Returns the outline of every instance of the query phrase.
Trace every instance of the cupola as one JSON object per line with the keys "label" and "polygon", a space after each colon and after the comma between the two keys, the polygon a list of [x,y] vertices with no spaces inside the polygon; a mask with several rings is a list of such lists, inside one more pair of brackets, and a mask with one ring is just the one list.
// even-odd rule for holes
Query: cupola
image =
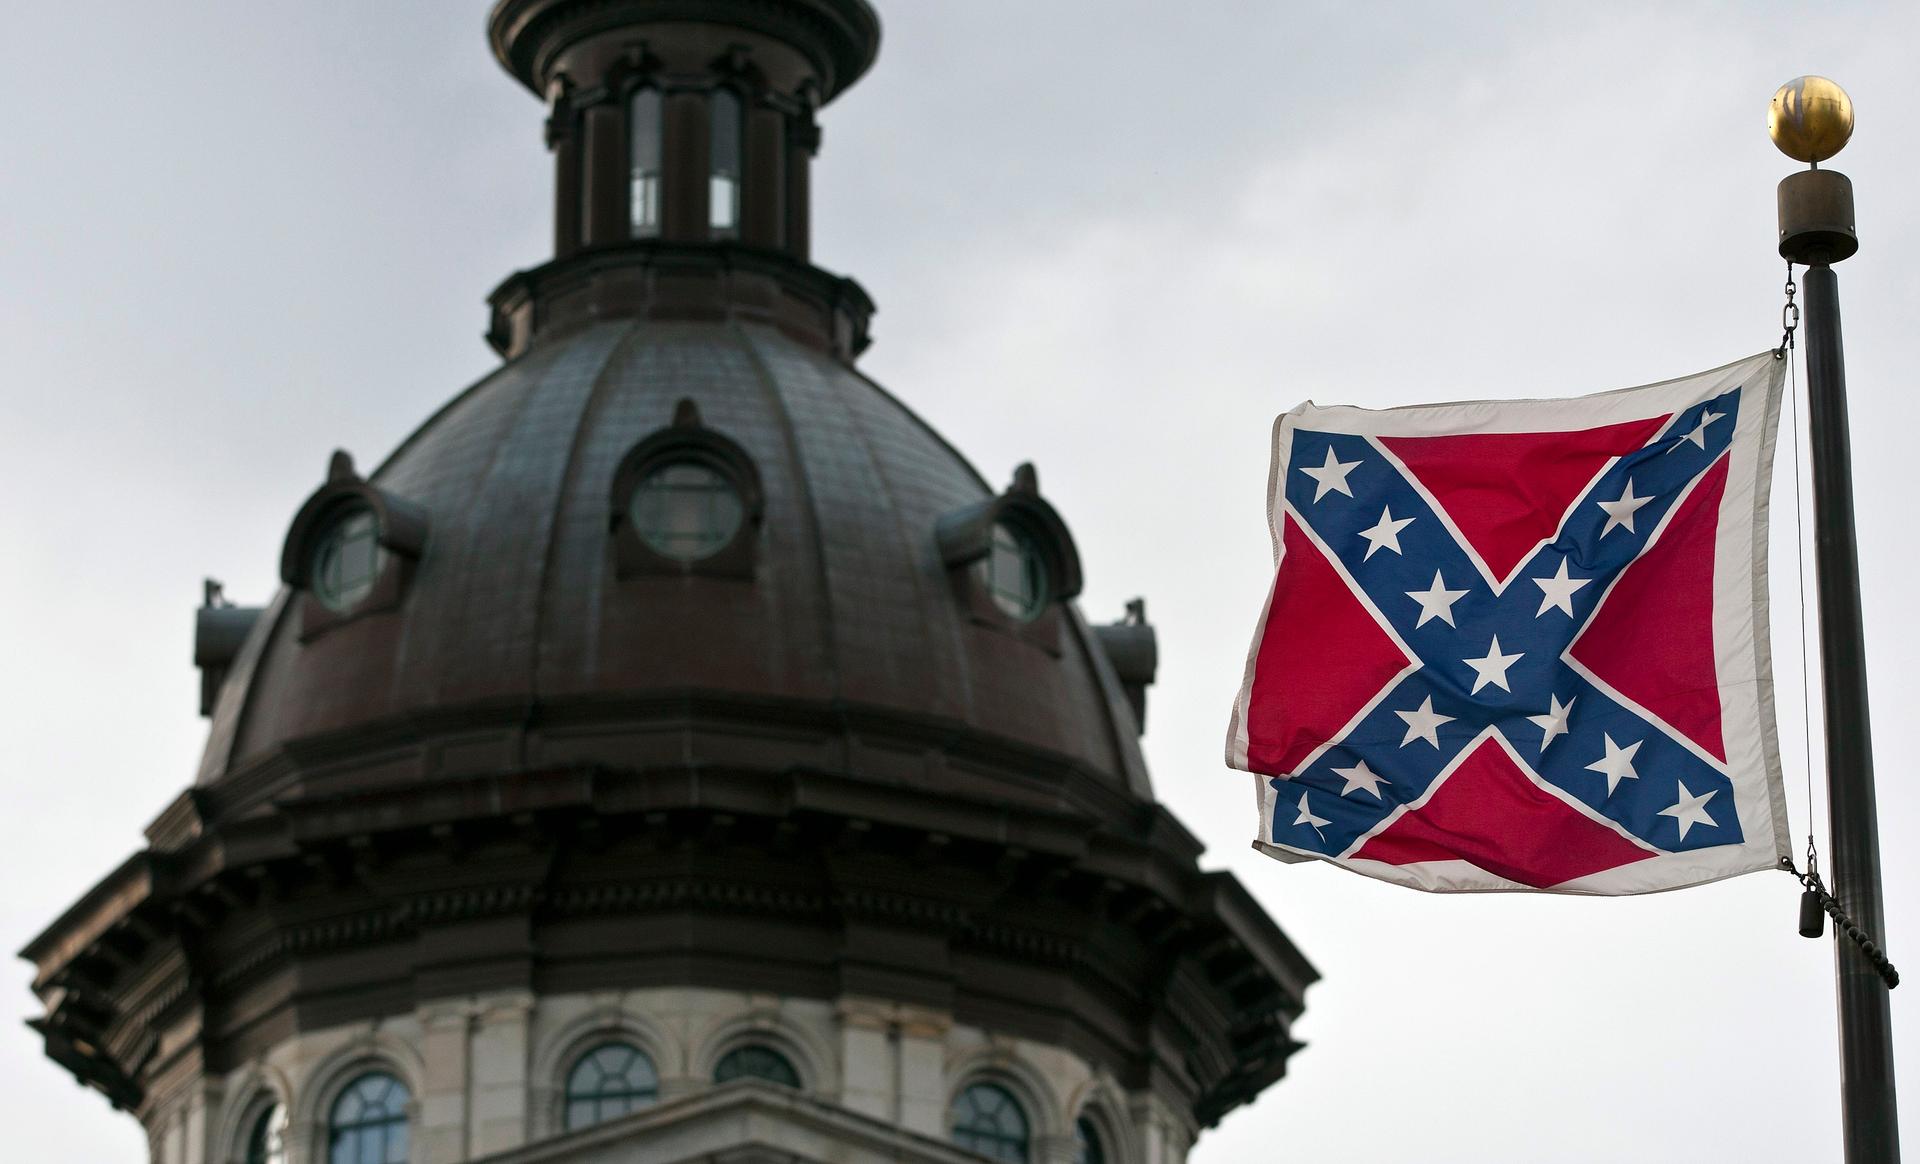
{"label": "cupola", "polygon": [[546,135],[554,166],[554,256],[550,263],[513,276],[494,293],[490,342],[505,356],[519,355],[543,334],[603,317],[766,321],[849,360],[863,348],[872,304],[857,285],[809,265],[810,164],[821,143],[814,111],[854,82],[873,61],[879,42],[879,20],[862,0],[501,0],[490,17],[490,39],[498,61],[549,104]]}

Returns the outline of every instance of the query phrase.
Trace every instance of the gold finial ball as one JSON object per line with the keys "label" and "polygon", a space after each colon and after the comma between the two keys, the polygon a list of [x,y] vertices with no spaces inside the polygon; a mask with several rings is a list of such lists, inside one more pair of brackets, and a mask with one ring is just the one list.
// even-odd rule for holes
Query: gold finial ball
{"label": "gold finial ball", "polygon": [[1810,75],[1797,78],[1781,86],[1772,97],[1769,114],[1769,133],[1776,146],[1788,156],[1802,162],[1817,163],[1833,157],[1847,144],[1854,127],[1854,114],[1851,99],[1840,86],[1828,78]]}

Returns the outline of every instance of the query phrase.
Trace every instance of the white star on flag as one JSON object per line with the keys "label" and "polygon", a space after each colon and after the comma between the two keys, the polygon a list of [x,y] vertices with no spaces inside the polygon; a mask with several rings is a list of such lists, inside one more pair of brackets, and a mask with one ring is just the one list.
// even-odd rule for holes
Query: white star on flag
{"label": "white star on flag", "polygon": [[[1709,425],[1724,418],[1723,414],[1704,410],[1694,429],[1682,436],[1682,441],[1690,442],[1704,451],[1706,444],[1706,430]],[[1668,450],[1679,448],[1678,443]]]}
{"label": "white star on flag", "polygon": [[1476,678],[1470,694],[1477,694],[1484,686],[1491,684],[1510,691],[1506,676],[1506,672],[1514,662],[1523,657],[1524,653],[1503,654],[1496,634],[1492,639],[1488,654],[1479,658],[1471,658],[1462,660],[1476,672]]}
{"label": "white star on flag", "polygon": [[1316,481],[1317,485],[1313,501],[1318,502],[1330,491],[1353,497],[1347,481],[1347,475],[1362,462],[1340,462],[1330,445],[1327,450],[1325,463],[1319,467],[1302,466],[1300,470]]}
{"label": "white star on flag", "polygon": [[1553,577],[1531,579],[1543,590],[1543,598],[1535,617],[1543,616],[1549,609],[1559,609],[1571,617],[1574,613],[1571,600],[1573,594],[1589,583],[1592,579],[1574,579],[1569,576],[1567,559],[1561,558],[1557,572]]}
{"label": "white star on flag", "polygon": [[1305,824],[1314,829],[1316,833],[1321,835],[1324,841],[1324,834],[1320,831],[1324,826],[1331,823],[1329,819],[1316,816],[1309,807],[1308,793],[1303,791],[1298,806],[1299,814],[1294,822],[1295,826]]}
{"label": "white star on flag", "polygon": [[1402,554],[1398,539],[1399,532],[1414,521],[1412,517],[1393,519],[1389,507],[1383,507],[1381,518],[1373,527],[1360,531],[1360,535],[1370,543],[1362,561],[1371,558],[1376,551],[1386,548],[1397,554]]}
{"label": "white star on flag", "polygon": [[1620,747],[1609,734],[1603,736],[1605,752],[1600,759],[1586,766],[1586,769],[1604,774],[1608,781],[1608,794],[1612,795],[1622,779],[1638,779],[1638,774],[1632,762],[1635,754],[1644,741],[1636,741],[1624,748]]}
{"label": "white star on flag", "polygon": [[1425,591],[1408,591],[1406,595],[1420,604],[1421,611],[1415,627],[1424,626],[1430,619],[1439,618],[1450,626],[1455,625],[1451,610],[1454,603],[1467,594],[1467,590],[1453,590],[1446,588],[1440,572],[1436,571],[1431,588]]}
{"label": "white star on flag", "polygon": [[1564,705],[1558,700],[1557,695],[1550,695],[1550,709],[1546,714],[1528,717],[1529,721],[1543,730],[1543,737],[1540,748],[1542,755],[1547,747],[1558,735],[1569,733],[1568,723],[1571,709],[1577,698],[1571,699]]}
{"label": "white star on flag", "polygon": [[1353,767],[1347,768],[1333,768],[1332,771],[1346,782],[1341,795],[1348,795],[1363,789],[1378,799],[1383,799],[1379,789],[1379,784],[1392,782],[1372,771],[1364,760]]}
{"label": "white star on flag", "polygon": [[1712,788],[1704,795],[1694,796],[1682,781],[1676,780],[1679,800],[1674,805],[1659,811],[1659,815],[1672,817],[1678,825],[1680,839],[1684,840],[1691,826],[1695,824],[1703,824],[1711,827],[1717,824],[1703,806],[1718,792]]}
{"label": "white star on flag", "polygon": [[1636,532],[1633,524],[1635,512],[1652,500],[1652,496],[1636,496],[1633,491],[1633,481],[1629,478],[1620,497],[1613,501],[1599,501],[1595,502],[1610,515],[1601,532],[1601,538],[1617,527],[1623,527],[1630,533]]}
{"label": "white star on flag", "polygon": [[1405,747],[1416,739],[1422,739],[1438,748],[1437,728],[1442,724],[1453,721],[1454,717],[1439,715],[1433,711],[1431,696],[1427,696],[1418,709],[1394,712],[1408,725],[1401,747]]}

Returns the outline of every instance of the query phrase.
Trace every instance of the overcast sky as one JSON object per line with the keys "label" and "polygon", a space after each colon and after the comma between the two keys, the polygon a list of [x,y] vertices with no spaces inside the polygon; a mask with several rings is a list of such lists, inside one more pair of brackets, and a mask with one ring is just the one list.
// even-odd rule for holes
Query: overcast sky
{"label": "overcast sky", "polygon": [[[1920,400],[1895,348],[1920,314],[1914,187],[1920,160],[1920,11],[1911,5],[1254,3],[1249,0],[882,0],[885,42],[874,73],[828,110],[816,189],[816,261],[859,278],[881,306],[865,366],[1000,482],[1027,458],[1074,531],[1086,569],[1085,613],[1103,621],[1143,594],[1163,648],[1146,741],[1159,794],[1253,890],[1319,968],[1288,1079],[1201,1139],[1195,1164],[1287,1157],[1331,1161],[1837,1160],[1839,1123],[1831,947],[1795,935],[1796,885],[1774,873],[1638,900],[1426,896],[1321,866],[1280,866],[1252,853],[1248,781],[1217,758],[1270,563],[1263,509],[1270,419],[1302,399],[1381,406],[1433,399],[1574,394],[1717,367],[1776,342],[1783,265],[1774,254],[1774,184],[1793,167],[1764,136],[1767,97],[1788,77],[1822,71],[1850,88],[1861,128],[1838,165],[1856,180],[1862,252],[1842,267],[1892,955],[1920,974],[1920,788],[1903,753],[1920,687],[1908,468]],[[482,298],[502,277],[548,257],[550,176],[538,105],[490,60],[482,2],[70,2],[14,6],[0,126],[0,696],[6,715],[0,935],[16,949],[141,843],[141,829],[191,778],[202,739],[189,634],[202,576],[216,575],[242,603],[269,598],[284,528],[338,445],[372,465],[451,394],[493,367]],[[0,1029],[0,1116],[10,1160],[144,1160],[140,1129],[40,1056],[36,1038]],[[1791,460],[1783,428],[1773,557],[1780,724],[1796,836],[1806,832]],[[1920,1030],[1901,990],[1893,998],[1912,1142],[1920,1142]],[[17,963],[0,1014],[37,1011]]]}

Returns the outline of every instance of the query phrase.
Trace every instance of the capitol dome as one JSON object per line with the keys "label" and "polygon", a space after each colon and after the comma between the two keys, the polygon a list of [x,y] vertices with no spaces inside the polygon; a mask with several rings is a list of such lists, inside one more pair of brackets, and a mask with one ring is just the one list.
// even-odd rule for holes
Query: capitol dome
{"label": "capitol dome", "polygon": [[856,370],[874,307],[860,286],[811,263],[808,171],[820,142],[815,115],[875,60],[880,23],[864,0],[499,0],[488,22],[495,57],[547,104],[555,193],[554,256],[495,289],[487,337],[504,364],[445,405],[376,468],[317,447],[315,489],[287,522],[277,596],[238,606],[210,583],[194,643],[209,737],[198,776],[149,826],[146,843],[27,946],[48,1056],[147,1126],[156,1164],[687,1161],[1180,1163],[1200,1132],[1284,1074],[1313,968],[1232,876],[1198,867],[1202,845],[1155,801],[1139,746],[1158,649],[1141,602],[1100,626],[1083,620],[1079,551],[1030,464],[984,476],[902,403]]}
{"label": "capitol dome", "polygon": [[[782,763],[828,766],[853,755],[874,778],[924,784],[988,778],[929,769],[928,756],[953,750],[1029,749],[1032,772],[994,789],[1034,797],[1040,771],[1095,775],[1137,798],[1149,795],[1125,681],[1073,606],[1078,560],[1065,528],[1024,470],[997,491],[910,411],[831,352],[736,311],[717,321],[606,319],[545,337],[435,415],[364,482],[343,460],[290,534],[284,567],[290,586],[257,621],[220,683],[201,782],[255,782],[276,789],[369,778],[361,752],[381,749],[380,781],[404,781],[518,767],[679,762],[691,732],[706,763],[754,763],[772,722],[780,724]],[[633,525],[635,453],[648,458],[716,466],[721,498],[739,497],[739,526],[726,546],[691,562],[649,551]],[[406,513],[414,545],[386,545],[362,608],[329,610],[310,584],[314,559],[344,514],[381,512]],[[1013,530],[1034,574],[1033,610],[1004,610],[991,591],[989,538],[962,545],[967,522]]]}

